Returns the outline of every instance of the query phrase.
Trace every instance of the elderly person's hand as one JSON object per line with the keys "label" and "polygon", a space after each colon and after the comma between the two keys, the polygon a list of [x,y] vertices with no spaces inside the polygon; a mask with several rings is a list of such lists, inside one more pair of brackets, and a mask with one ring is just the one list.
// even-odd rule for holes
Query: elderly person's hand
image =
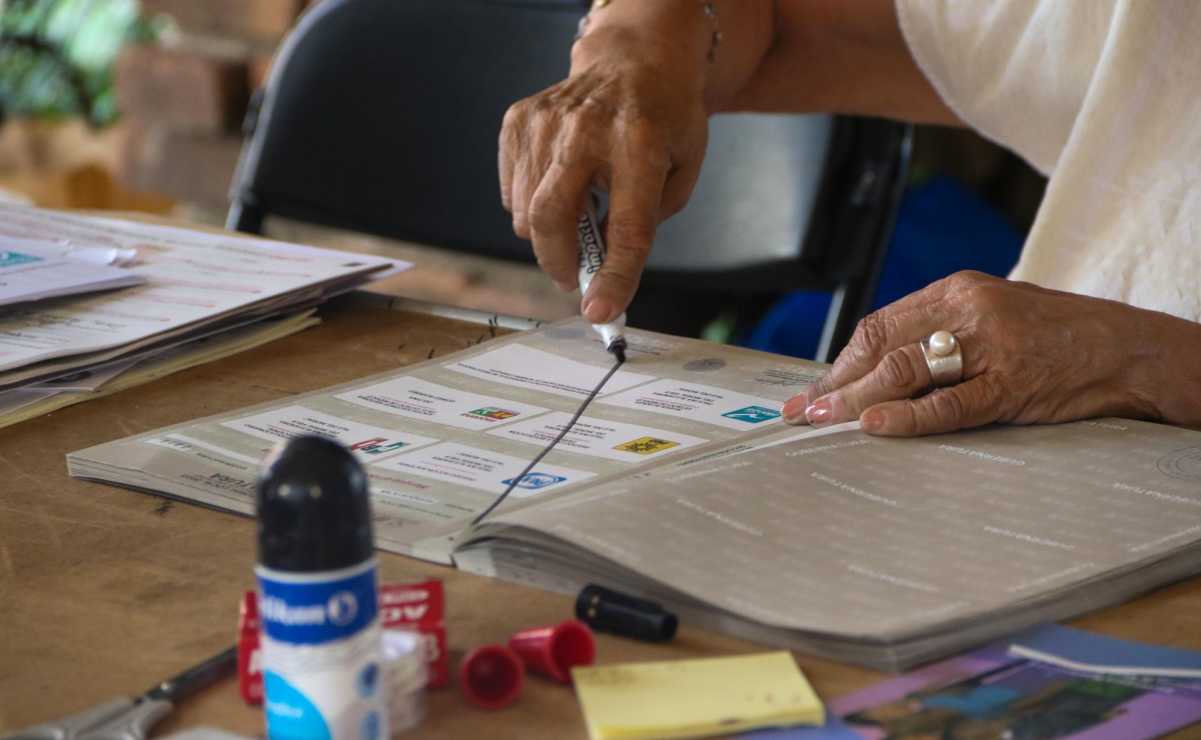
{"label": "elderly person's hand", "polygon": [[[998,422],[1022,424],[1059,422],[1110,415],[1201,425],[1201,399],[1191,397],[1196,384],[1185,379],[1182,360],[1192,356],[1192,374],[1201,358],[1201,340],[1196,323],[1120,303],[1052,290],[965,271],[933,284],[865,318],[827,375],[783,406],[784,417],[791,423],[829,424],[859,419],[867,433],[906,436],[944,432]],[[963,360],[963,381],[931,391],[931,373],[919,342],[939,330],[948,330],[958,338]]]}
{"label": "elderly person's hand", "polygon": [[671,50],[664,49],[664,58],[649,58],[637,49],[623,50],[620,39],[606,39],[601,54],[596,37],[579,42],[573,57],[573,73],[568,79],[511,107],[504,120],[500,144],[499,166],[502,202],[512,214],[514,232],[531,241],[540,267],[565,291],[576,288],[579,256],[576,229],[589,189],[594,185],[611,193],[607,230],[608,257],[582,301],[583,315],[596,324],[612,320],[625,309],[634,295],[659,223],[685,206],[698,176],[707,140],[707,113],[702,104],[704,82],[698,65],[672,61]]}
{"label": "elderly person's hand", "polygon": [[501,201],[512,214],[515,233],[532,241],[537,261],[562,290],[575,289],[578,275],[577,223],[591,186],[610,192],[606,259],[582,300],[583,316],[593,323],[607,323],[627,308],[636,290],[659,222],[685,207],[699,174],[707,141],[707,116],[722,110],[825,111],[958,123],[913,61],[898,25],[894,0],[823,1],[779,3],[774,0],[624,0],[597,4],[573,49],[569,78],[512,106],[505,116],[499,143]]}

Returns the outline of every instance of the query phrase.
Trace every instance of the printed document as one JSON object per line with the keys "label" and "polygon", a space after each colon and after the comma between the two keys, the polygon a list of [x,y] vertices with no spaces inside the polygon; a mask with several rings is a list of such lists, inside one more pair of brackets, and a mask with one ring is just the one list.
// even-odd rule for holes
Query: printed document
{"label": "printed document", "polygon": [[[11,307],[0,314],[0,387],[10,387],[60,371],[86,359],[87,364],[105,361],[154,342],[237,317],[263,316],[306,301],[312,302],[363,281],[367,275],[393,266],[387,259],[263,240],[67,214],[0,203],[0,250],[6,241],[28,245],[39,241],[104,248],[137,250],[138,263],[119,271],[136,276],[143,284],[117,291],[54,299]],[[22,253],[23,246],[6,254]]]}
{"label": "printed document", "polygon": [[73,257],[71,246],[63,243],[30,239],[11,238],[0,238],[0,306],[36,301],[55,297],[122,288],[145,283],[148,277],[133,271]]}
{"label": "printed document", "polygon": [[[375,496],[376,534],[380,547],[449,564],[456,535],[512,483],[535,455],[560,433],[579,405],[613,363],[589,327],[577,319],[534,332],[501,338],[467,351],[334,388],[120,442],[95,461],[133,471],[152,488],[168,487],[176,495],[251,514],[257,463],[276,443],[299,434],[322,434],[344,443],[368,468]],[[572,490],[736,440],[740,435],[779,427],[779,406],[820,374],[821,366],[741,349],[632,331],[629,361],[552,453],[516,484],[509,501],[499,509],[550,499]]]}
{"label": "printed document", "polygon": [[0,391],[0,428],[25,421],[71,405],[105,396],[159,379],[183,370],[242,352],[319,324],[314,308],[296,313],[262,320],[216,333],[199,336],[176,345],[134,355],[88,368],[82,368],[57,378],[32,385]]}

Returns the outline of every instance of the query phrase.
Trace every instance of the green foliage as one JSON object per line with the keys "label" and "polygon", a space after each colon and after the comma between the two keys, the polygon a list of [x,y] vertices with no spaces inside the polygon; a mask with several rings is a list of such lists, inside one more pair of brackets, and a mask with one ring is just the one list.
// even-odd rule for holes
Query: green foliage
{"label": "green foliage", "polygon": [[113,85],[113,62],[124,43],[155,36],[155,29],[141,17],[138,0],[0,0],[0,112],[13,116],[58,118],[79,116],[98,126],[113,122],[117,115]]}

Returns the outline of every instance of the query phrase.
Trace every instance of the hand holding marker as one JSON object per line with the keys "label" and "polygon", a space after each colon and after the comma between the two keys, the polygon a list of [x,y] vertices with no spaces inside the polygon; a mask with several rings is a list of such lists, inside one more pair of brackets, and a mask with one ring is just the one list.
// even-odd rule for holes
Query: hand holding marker
{"label": "hand holding marker", "polygon": [[[600,270],[605,259],[606,249],[598,216],[598,207],[600,199],[595,191],[589,194],[586,207],[578,222],[578,236],[580,251],[579,286],[582,295],[586,294],[593,278]],[[625,314],[623,313],[611,322],[603,324],[593,324],[593,328],[601,337],[607,351],[614,354],[620,362],[624,362],[627,343],[624,336]]]}

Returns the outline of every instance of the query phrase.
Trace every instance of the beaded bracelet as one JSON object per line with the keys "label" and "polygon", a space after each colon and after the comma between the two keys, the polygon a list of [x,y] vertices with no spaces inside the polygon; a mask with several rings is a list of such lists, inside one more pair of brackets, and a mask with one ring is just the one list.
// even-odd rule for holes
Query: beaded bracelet
{"label": "beaded bracelet", "polygon": [[[704,14],[712,26],[711,40],[707,56],[709,63],[715,62],[718,48],[723,38],[720,29],[716,3],[712,0],[698,0]],[[590,21],[592,13],[609,5],[613,0],[594,0],[588,13],[580,20],[575,40],[582,38],[585,33]]]}

